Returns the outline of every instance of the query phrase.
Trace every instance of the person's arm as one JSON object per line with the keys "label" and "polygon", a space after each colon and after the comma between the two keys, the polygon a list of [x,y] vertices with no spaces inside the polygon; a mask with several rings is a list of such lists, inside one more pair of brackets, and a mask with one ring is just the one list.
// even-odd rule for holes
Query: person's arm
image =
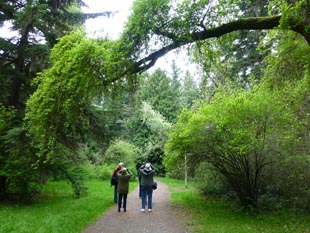
{"label": "person's arm", "polygon": [[158,169],[151,164],[151,167],[154,172],[158,171],[156,170]]}
{"label": "person's arm", "polygon": [[122,169],[119,167],[115,169],[113,173],[113,176],[117,176],[115,175]]}

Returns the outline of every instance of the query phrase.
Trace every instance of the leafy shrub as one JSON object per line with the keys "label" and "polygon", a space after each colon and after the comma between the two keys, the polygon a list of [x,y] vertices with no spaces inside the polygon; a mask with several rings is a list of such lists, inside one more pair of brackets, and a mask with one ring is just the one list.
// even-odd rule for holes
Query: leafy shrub
{"label": "leafy shrub", "polygon": [[262,196],[260,200],[261,205],[265,208],[279,209],[284,208],[303,209],[310,210],[310,172],[309,167],[310,161],[306,158],[309,156],[296,156],[298,155],[290,156],[286,154],[275,160],[272,167],[268,167],[265,171],[263,175],[263,184],[261,188]]}
{"label": "leafy shrub", "polygon": [[194,180],[195,180],[198,186],[198,188],[203,194],[208,195],[212,195],[223,194],[227,193],[228,185],[227,183],[221,174],[211,165],[207,163],[203,162],[199,164],[199,165],[195,171],[195,176]]}
{"label": "leafy shrub", "polygon": [[139,154],[139,152],[138,148],[134,145],[126,141],[120,139],[116,139],[118,140],[113,141],[105,153],[103,161],[106,163],[110,165],[116,165],[120,162],[122,162],[126,164],[126,165],[130,167],[134,167],[134,163]]}
{"label": "leafy shrub", "polygon": [[98,178],[96,170],[97,168],[98,167],[90,163],[87,163],[83,165],[83,169],[85,174],[85,180],[93,180]]}
{"label": "leafy shrub", "polygon": [[103,164],[101,165],[96,167],[96,174],[97,178],[99,178],[101,180],[110,180],[112,174],[114,169],[112,166],[112,165]]}

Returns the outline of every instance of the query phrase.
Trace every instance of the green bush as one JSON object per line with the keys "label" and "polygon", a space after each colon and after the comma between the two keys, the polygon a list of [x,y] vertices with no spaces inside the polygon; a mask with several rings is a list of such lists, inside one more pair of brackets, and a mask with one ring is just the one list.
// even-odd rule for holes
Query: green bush
{"label": "green bush", "polygon": [[120,139],[116,139],[118,140],[113,141],[107,150],[104,156],[103,161],[105,163],[109,165],[112,165],[117,166],[118,163],[121,162],[125,163],[132,171],[135,166],[135,161],[138,157],[139,156],[139,152],[138,148],[134,145],[126,141]]}
{"label": "green bush", "polygon": [[266,169],[263,175],[263,184],[261,188],[262,196],[260,200],[262,207],[270,209],[270,208],[277,209],[286,208],[299,209],[303,209],[310,210],[310,173],[309,166],[310,162],[307,156],[300,156],[296,155],[292,156],[284,155],[279,158],[274,158],[273,166]]}
{"label": "green bush", "polygon": [[110,180],[112,174],[114,169],[112,166],[112,165],[103,164],[99,166],[96,166],[96,170],[95,168],[97,178],[99,178],[101,180]]}
{"label": "green bush", "polygon": [[228,193],[228,185],[223,176],[211,165],[204,162],[201,162],[195,171],[195,176],[194,181],[196,181],[197,187],[203,194],[208,195],[215,195],[224,194]]}

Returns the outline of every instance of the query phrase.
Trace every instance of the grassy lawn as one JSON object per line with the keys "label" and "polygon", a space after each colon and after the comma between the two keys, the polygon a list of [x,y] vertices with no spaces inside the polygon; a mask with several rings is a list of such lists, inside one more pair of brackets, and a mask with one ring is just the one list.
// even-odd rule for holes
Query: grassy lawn
{"label": "grassy lawn", "polygon": [[190,215],[187,223],[193,230],[193,232],[208,233],[215,233],[219,232],[224,233],[230,233],[234,232],[239,233],[288,233],[310,233],[310,213],[299,213],[287,211],[275,212],[264,212],[260,213],[255,216],[238,211],[238,207],[232,201],[225,201],[221,199],[212,197],[202,197],[196,189],[190,184],[188,189],[184,189],[184,182],[164,178],[160,180],[168,184],[171,194],[172,205],[184,207]]}
{"label": "grassy lawn", "polygon": [[[110,181],[93,181],[86,183],[89,190],[88,194],[78,198],[73,197],[71,186],[66,182],[62,181],[60,182],[49,182],[44,188],[40,200],[33,204],[29,205],[0,205],[0,232],[3,233],[16,232],[20,233],[29,232],[33,233],[36,232],[45,233],[49,232],[74,233],[79,232],[95,220],[106,210],[114,205],[113,196],[114,187],[110,187]],[[130,183],[130,189],[133,190],[137,183]]]}

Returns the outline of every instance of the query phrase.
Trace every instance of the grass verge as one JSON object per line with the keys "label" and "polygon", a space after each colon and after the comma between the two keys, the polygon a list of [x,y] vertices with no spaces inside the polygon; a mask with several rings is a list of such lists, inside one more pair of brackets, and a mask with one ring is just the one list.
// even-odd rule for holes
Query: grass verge
{"label": "grass verge", "polygon": [[[87,182],[88,194],[79,198],[73,197],[71,185],[64,181],[60,181],[56,182],[49,182],[44,188],[39,200],[35,203],[30,205],[0,205],[0,232],[6,233],[13,232],[24,233],[28,232],[53,233],[60,232],[65,233],[80,232],[99,217],[102,213],[114,205],[113,198],[114,187],[110,187],[110,181],[93,181]],[[130,185],[130,189],[133,190],[137,183],[133,182]]]}
{"label": "grass verge", "polygon": [[232,201],[226,201],[220,198],[210,197],[203,197],[194,187],[191,182],[186,189],[184,186],[184,182],[165,178],[160,180],[168,185],[171,193],[171,201],[172,205],[178,208],[182,208],[189,216],[186,217],[188,227],[192,229],[193,232],[200,233],[235,233],[264,233],[310,233],[310,214],[306,213],[286,211],[268,212],[262,212],[255,215],[249,215],[238,210],[238,206]]}

